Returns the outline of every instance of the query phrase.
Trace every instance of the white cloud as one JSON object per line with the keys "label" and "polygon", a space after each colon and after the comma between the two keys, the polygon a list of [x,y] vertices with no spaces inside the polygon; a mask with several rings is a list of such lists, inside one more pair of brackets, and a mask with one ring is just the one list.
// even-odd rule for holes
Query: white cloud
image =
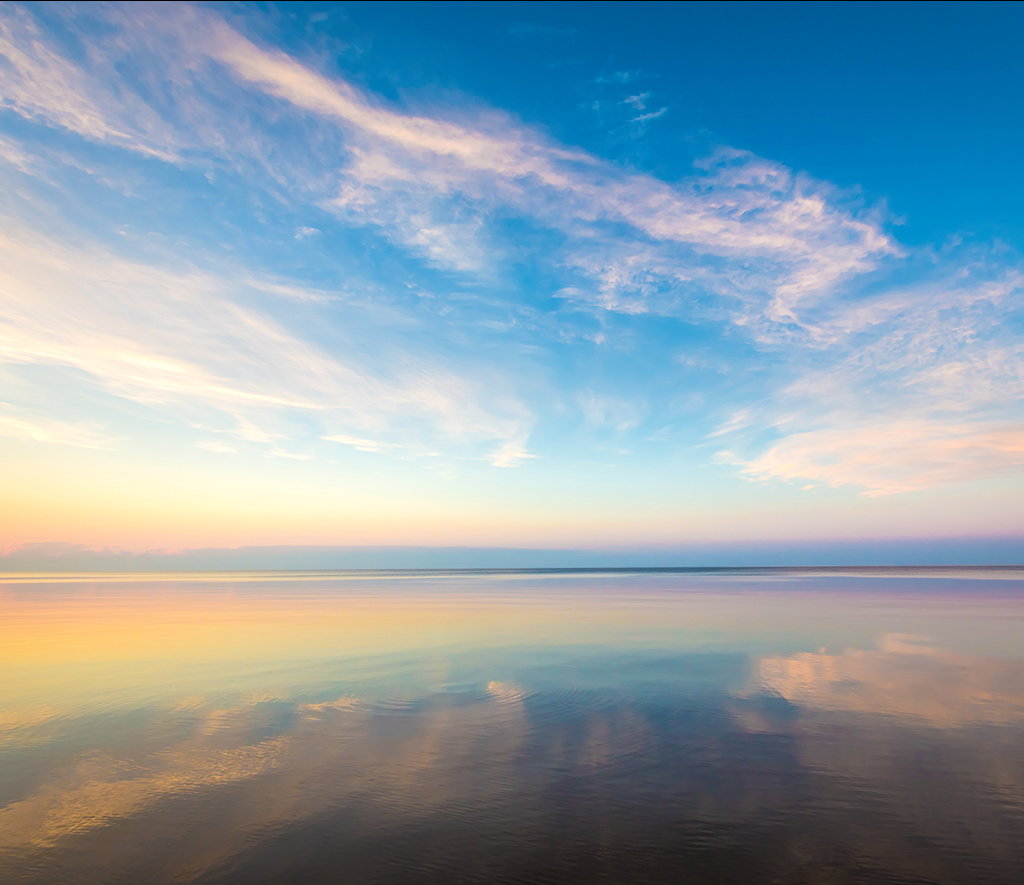
{"label": "white cloud", "polygon": [[112,449],[122,440],[112,436],[93,423],[71,423],[60,421],[33,411],[16,407],[11,404],[0,402],[0,436],[27,441],[95,449]]}
{"label": "white cloud", "polygon": [[[83,372],[105,391],[147,405],[227,417],[234,435],[268,445],[287,436],[283,423],[290,412],[306,413],[326,430],[338,425],[466,443],[521,438],[529,414],[516,403],[482,406],[480,386],[442,367],[409,357],[404,365],[393,365],[388,375],[349,364],[283,327],[269,316],[243,304],[229,268],[222,277],[195,270],[173,271],[116,258],[94,243],[77,248],[35,236],[0,235],[0,362],[66,367]],[[273,453],[290,454],[275,447]]]}
{"label": "white cloud", "polygon": [[629,123],[642,123],[659,118],[669,111],[667,107],[662,107],[659,110],[642,114],[630,119]]}
{"label": "white cloud", "polygon": [[1017,269],[990,268],[976,256],[962,255],[939,279],[830,307],[830,314],[808,324],[807,366],[795,381],[779,390],[770,403],[755,410],[759,426],[774,425],[783,437],[763,452],[744,459],[729,452],[724,458],[739,464],[752,478],[813,479],[833,486],[851,484],[877,495],[973,481],[1014,472],[1024,466],[1024,347],[1013,324],[1024,318],[1024,275]]}
{"label": "white cloud", "polygon": [[175,153],[166,146],[174,142],[172,131],[148,105],[130,90],[119,92],[116,101],[112,101],[108,90],[96,87],[97,80],[79,66],[61,56],[49,45],[32,16],[24,9],[11,5],[0,18],[0,53],[8,62],[0,68],[0,82],[3,88],[4,104],[24,116],[62,127],[93,140],[110,142],[170,160]]}
{"label": "white cloud", "polygon": [[388,444],[381,443],[374,440],[350,436],[343,434],[335,434],[323,437],[324,440],[335,442],[350,446],[358,450],[375,453],[389,447]]}
{"label": "white cloud", "polygon": [[[0,49],[12,63],[1,75],[8,107],[29,118],[181,165],[212,162],[262,170],[261,187],[331,212],[345,224],[371,227],[417,257],[473,282],[498,280],[523,247],[501,227],[510,218],[550,237],[530,252],[556,282],[551,289],[567,308],[596,314],[655,315],[730,324],[780,365],[775,383],[756,404],[729,402],[714,436],[730,436],[732,455],[748,476],[856,485],[877,494],[969,481],[1019,469],[1023,351],[1011,321],[1023,311],[1018,257],[961,250],[940,254],[902,249],[884,229],[882,211],[860,206],[856,196],[742,151],[724,148],[702,162],[689,179],[671,184],[564,145],[498,111],[398,107],[336,77],[328,77],[275,49],[257,46],[207,8],[130,5],[104,10],[119,37],[75,64],[57,51],[27,13],[12,6],[0,16]],[[2,244],[6,306],[0,352],[6,359],[76,367],[123,396],[149,403],[198,404],[231,415],[237,436],[277,445],[284,411],[319,415],[319,436],[372,451],[416,435],[411,426],[424,421],[439,438],[498,441],[494,464],[522,461],[531,415],[519,402],[488,401],[465,373],[447,372],[428,358],[379,372],[336,357],[241,302],[225,280],[194,271],[170,273],[37,239]],[[306,305],[327,304],[332,295],[251,275],[247,286]],[[252,121],[270,102],[296,135],[270,135]],[[128,57],[143,82],[162,83],[159,106],[117,73]],[[0,142],[0,155],[21,169],[32,161],[17,142]],[[915,285],[884,283],[893,267],[928,279]],[[665,111],[646,112],[648,92],[626,97],[643,122]],[[605,79],[626,84],[638,74],[621,71]],[[767,428],[779,438],[767,447],[756,436]],[[298,241],[316,234],[316,227],[295,228]]]}
{"label": "white cloud", "polygon": [[525,448],[523,439],[518,441],[509,441],[491,453],[489,457],[490,463],[496,467],[514,467],[527,460],[535,459],[537,456],[528,452]]}
{"label": "white cloud", "polygon": [[36,158],[25,150],[16,142],[0,135],[0,160],[26,174],[35,174],[37,163]]}
{"label": "white cloud", "polygon": [[711,438],[721,436],[748,427],[754,422],[749,409],[741,409],[733,414],[728,420],[724,422],[712,432],[707,435]]}
{"label": "white cloud", "polygon": [[1024,466],[1024,423],[1008,424],[974,422],[946,423],[930,418],[889,418],[870,423],[858,423],[856,418],[835,416],[830,427],[791,434],[743,466],[743,472],[755,479],[814,480],[833,486],[852,484],[863,487],[867,496],[875,496],[974,481],[1018,471]]}
{"label": "white cloud", "polygon": [[[487,269],[490,255],[485,224],[496,212],[522,213],[538,225],[572,234],[575,253],[612,250],[619,254],[610,267],[579,259],[574,263],[599,283],[594,302],[607,309],[626,302],[634,309],[679,312],[694,293],[678,282],[693,281],[712,295],[737,299],[748,322],[756,309],[771,322],[790,323],[799,304],[825,296],[837,282],[875,268],[881,258],[898,254],[898,248],[871,217],[862,218],[841,204],[840,195],[826,185],[738,151],[723,151],[710,159],[695,179],[673,186],[647,175],[627,173],[584,152],[566,148],[496,112],[465,122],[394,110],[341,80],[326,78],[276,50],[261,49],[212,16],[204,22],[202,50],[226,65],[245,83],[343,128],[351,162],[341,168],[341,186],[331,204],[350,221],[363,221],[384,228],[396,240],[447,266],[466,271]],[[614,265],[655,249],[659,279],[676,290],[673,297],[651,305]]]}
{"label": "white cloud", "polygon": [[237,454],[237,449],[227,444],[217,440],[205,440],[196,443],[196,447],[211,452],[225,454]]}
{"label": "white cloud", "polygon": [[[569,237],[567,253],[548,257],[554,267],[571,267],[579,278],[573,284],[598,309],[687,315],[702,296],[726,301],[718,306],[746,324],[793,324],[799,306],[826,298],[835,284],[871,269],[899,250],[872,217],[855,214],[829,186],[739,151],[720,151],[690,180],[673,185],[644,174],[628,172],[583,151],[565,147],[502,114],[477,112],[471,118],[399,111],[341,79],[325,77],[275,49],[259,48],[210,11],[184,5],[172,7],[116,6],[107,15],[123,34],[116,51],[90,58],[91,70],[76,66],[50,49],[25,14],[10,16],[5,33],[14,58],[14,108],[97,139],[182,161],[199,147],[235,161],[262,163],[271,179],[335,211],[348,222],[374,225],[399,243],[438,264],[461,272],[489,274],[514,244],[495,241],[494,219],[512,214]],[[242,115],[225,114],[223,104],[238,108],[248,103],[217,72],[224,65],[243,88],[277,99],[317,121],[321,134],[337,126],[340,150],[333,162],[296,143],[283,152]],[[116,73],[119,54],[129,56],[144,81],[163,82],[172,103],[162,114]],[[198,82],[221,102],[205,101],[191,84]],[[637,279],[637,261],[644,262],[643,279]]]}

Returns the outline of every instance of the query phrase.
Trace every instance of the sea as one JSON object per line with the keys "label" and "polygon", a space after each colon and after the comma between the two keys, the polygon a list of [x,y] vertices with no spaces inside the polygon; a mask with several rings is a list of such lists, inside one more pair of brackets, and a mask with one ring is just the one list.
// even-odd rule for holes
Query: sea
{"label": "sea", "polygon": [[951,568],[532,570],[169,573],[0,576],[0,883],[29,883],[447,883],[1024,883],[1024,568]]}

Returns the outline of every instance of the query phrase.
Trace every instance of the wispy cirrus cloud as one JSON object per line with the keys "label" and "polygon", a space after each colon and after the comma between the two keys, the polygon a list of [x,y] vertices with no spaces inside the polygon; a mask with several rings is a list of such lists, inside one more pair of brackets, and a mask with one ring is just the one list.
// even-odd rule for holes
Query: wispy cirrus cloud
{"label": "wispy cirrus cloud", "polygon": [[344,434],[334,434],[323,437],[327,441],[340,443],[354,448],[361,451],[372,452],[380,452],[388,446],[375,440],[356,437]]}
{"label": "wispy cirrus cloud", "polygon": [[94,423],[71,423],[58,420],[32,409],[20,408],[10,403],[0,402],[0,435],[24,441],[97,449],[112,449],[121,441]]}
{"label": "wispy cirrus cloud", "polygon": [[939,279],[892,289],[845,304],[832,305],[828,315],[807,321],[806,330],[812,343],[807,366],[797,379],[779,390],[771,404],[758,410],[761,426],[773,424],[782,438],[748,460],[726,451],[719,458],[736,463],[752,478],[809,479],[835,486],[848,484],[860,486],[871,496],[974,481],[1014,473],[1024,467],[1024,350],[1016,325],[1024,316],[1024,272],[971,250],[940,270]]}
{"label": "wispy cirrus cloud", "polygon": [[[354,138],[351,163],[339,169],[341,184],[332,205],[350,221],[364,221],[385,229],[394,239],[460,271],[481,267],[493,251],[484,240],[496,216],[512,212],[570,236],[572,245],[559,259],[587,277],[582,288],[600,308],[687,314],[690,303],[706,295],[730,300],[723,306],[753,322],[755,309],[768,321],[789,322],[799,304],[825,296],[839,281],[876,268],[880,260],[900,251],[873,218],[861,218],[842,205],[834,189],[739,151],[721,151],[703,165],[703,174],[679,187],[619,169],[592,156],[554,143],[498,114],[467,124],[390,110],[342,81],[329,80],[280,53],[261,49],[226,27],[213,28],[207,51],[248,82],[307,111],[338,121]],[[634,258],[645,253],[653,257],[638,275]],[[670,295],[656,298],[651,291],[659,285]]]}
{"label": "wispy cirrus cloud", "polygon": [[[61,55],[47,38],[32,15],[22,7],[11,4],[0,19],[0,52],[6,60],[3,75],[4,105],[25,116],[59,126],[96,141],[109,142],[166,159],[173,159],[174,130],[133,90],[119,91],[114,102],[108,88],[98,87],[97,79],[79,65]],[[95,50],[89,57],[94,63],[103,57]]]}
{"label": "wispy cirrus cloud", "polygon": [[[161,77],[167,81],[159,109],[146,103],[139,91],[116,73],[119,52],[94,52],[90,70],[78,69],[46,47],[23,14],[16,16],[25,50],[11,54],[20,97],[13,107],[93,138],[188,161],[198,150],[258,160],[286,186],[330,207],[348,222],[369,224],[441,265],[463,271],[485,270],[512,247],[494,232],[501,219],[513,215],[569,237],[566,247],[550,255],[551,266],[573,268],[578,290],[592,292],[596,307],[685,314],[692,302],[710,296],[751,322],[758,313],[772,322],[789,322],[797,304],[825,296],[837,282],[875,268],[879,261],[900,251],[872,214],[855,211],[834,188],[740,151],[724,150],[707,160],[694,178],[676,185],[624,170],[583,151],[566,147],[496,111],[444,116],[429,108],[420,114],[396,109],[342,80],[324,76],[277,50],[258,46],[209,11],[188,7],[114,7],[107,17],[121,30],[120,55],[130,55],[144,84]],[[238,98],[231,81],[255,94],[273,98],[313,117],[321,143],[338,147],[332,169],[325,157],[284,144],[223,104]],[[654,250],[657,267],[640,276],[631,270],[632,256]],[[651,276],[673,297],[651,298]],[[324,138],[324,126],[338,127],[338,138]],[[193,86],[201,81],[206,98]]]}
{"label": "wispy cirrus cloud", "polygon": [[831,486],[851,484],[863,487],[867,496],[879,496],[1008,475],[1024,467],[1024,423],[1008,424],[981,421],[945,422],[930,416],[903,418],[874,418],[856,415],[835,417],[826,427],[786,435],[783,440],[748,462],[737,459],[728,450],[718,455],[723,463],[740,463],[743,473],[755,479],[809,480]]}
{"label": "wispy cirrus cloud", "polygon": [[[521,438],[529,414],[514,402],[498,403],[484,397],[478,386],[443,367],[411,358],[387,371],[346,361],[288,330],[268,314],[244,302],[245,282],[194,269],[174,270],[119,259],[92,243],[76,248],[48,239],[10,234],[0,237],[0,289],[5,313],[0,318],[0,358],[2,362],[65,367],[85,374],[104,390],[145,405],[178,410],[179,416],[220,425],[236,438],[274,445],[287,438],[284,422],[289,413],[307,414],[321,429],[368,428],[388,434],[415,450],[417,439],[440,437],[459,444]],[[24,438],[57,440],[61,434],[78,445],[93,444],[97,434],[39,429]],[[294,287],[248,281],[295,302]],[[10,421],[0,421],[0,430],[17,429]],[[309,298],[310,310],[317,309],[318,298]],[[30,424],[19,418],[26,435]]]}
{"label": "wispy cirrus cloud", "polygon": [[[70,27],[84,35],[82,59],[67,58],[30,13],[13,6],[0,17],[0,48],[11,64],[2,73],[8,109],[24,118],[183,168],[242,170],[263,203],[314,207],[340,226],[384,239],[403,257],[403,275],[441,273],[446,284],[412,285],[439,316],[460,314],[472,329],[485,328],[483,317],[468,311],[466,292],[511,311],[544,300],[548,333],[510,321],[502,326],[522,354],[543,340],[610,341],[608,329],[575,334],[586,319],[660,317],[702,325],[710,334],[740,339],[773,366],[757,402],[730,401],[706,417],[710,431],[729,440],[728,459],[750,478],[849,484],[879,494],[975,480],[1020,468],[1022,354],[1012,326],[1022,315],[1020,257],[985,249],[909,250],[887,230],[885,208],[748,152],[721,147],[681,181],[668,182],[564,144],[500,111],[453,104],[401,106],[246,36],[211,10],[184,5],[133,5],[67,12]],[[488,397],[472,371],[445,370],[433,338],[405,348],[402,367],[372,370],[351,355],[331,352],[305,332],[255,310],[220,280],[198,272],[175,272],[109,259],[107,269],[55,241],[26,247],[27,268],[9,271],[7,358],[75,366],[128,398],[151,403],[200,403],[230,416],[240,438],[283,439],[283,422],[267,416],[293,410],[318,416],[316,436],[364,449],[394,450],[424,421],[439,438],[476,440],[501,465],[526,458],[533,411],[525,396]],[[299,302],[325,304],[331,295],[280,279],[252,285]],[[326,223],[289,225],[288,240],[312,248],[328,236]],[[0,144],[0,158],[29,173],[39,158],[11,139]],[[526,259],[540,267],[544,288],[509,283]],[[98,16],[117,39],[89,40],[89,14]],[[625,98],[641,119],[664,113],[648,110],[648,92]],[[497,357],[490,378],[512,372]],[[609,79],[624,85],[638,78],[622,71]]]}

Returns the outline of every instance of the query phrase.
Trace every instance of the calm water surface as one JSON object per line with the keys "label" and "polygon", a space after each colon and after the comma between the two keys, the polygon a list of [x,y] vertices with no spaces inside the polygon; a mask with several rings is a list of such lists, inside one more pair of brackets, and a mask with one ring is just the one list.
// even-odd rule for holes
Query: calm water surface
{"label": "calm water surface", "polygon": [[608,573],[322,573],[0,578],[0,882],[9,883],[463,883],[471,882],[1022,883],[1024,874],[1024,569],[894,570]]}

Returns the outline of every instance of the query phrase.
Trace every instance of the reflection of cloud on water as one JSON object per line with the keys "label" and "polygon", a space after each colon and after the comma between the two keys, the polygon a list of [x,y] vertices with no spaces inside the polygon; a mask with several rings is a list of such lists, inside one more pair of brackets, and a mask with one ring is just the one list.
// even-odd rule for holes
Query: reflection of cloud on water
{"label": "reflection of cloud on water", "polygon": [[897,633],[889,633],[882,636],[878,643],[879,651],[907,654],[933,654],[940,650],[933,645],[930,637],[915,634]]}
{"label": "reflection of cloud on water", "polygon": [[49,706],[39,706],[21,709],[0,710],[0,747],[6,744],[12,744],[32,741],[37,735],[38,729],[42,726],[52,725],[58,716],[56,710]]}
{"label": "reflection of cloud on water", "polygon": [[316,720],[322,719],[320,714],[338,712],[349,712],[355,710],[361,702],[355,697],[343,696],[334,701],[314,703],[307,703],[299,705],[298,712],[306,715],[309,719]]}
{"label": "reflection of cloud on water", "polygon": [[52,781],[33,795],[0,808],[0,846],[11,848],[21,846],[46,847],[63,837],[82,833],[141,812],[162,798],[207,787],[241,781],[266,772],[278,765],[286,748],[286,740],[276,739],[249,746],[220,750],[192,747],[180,747],[155,758],[133,764],[98,754],[83,754],[69,773]]}
{"label": "reflection of cloud on water", "polygon": [[[277,801],[252,801],[241,815],[252,827],[291,820],[300,806],[303,814],[313,814],[362,791],[370,791],[377,801],[409,813],[426,812],[465,790],[470,771],[482,763],[510,769],[527,733],[522,705],[525,692],[510,683],[491,682],[480,696],[487,701],[464,706],[454,694],[426,698],[416,713],[382,729],[383,720],[368,703],[347,695],[329,701],[296,703],[277,698],[218,709],[205,708],[200,697],[191,697],[154,716],[144,734],[136,736],[132,750],[120,749],[117,758],[101,751],[82,751],[51,771],[34,792],[0,808],[0,850],[48,850],[62,841],[135,816],[179,815],[166,800],[185,799],[212,788],[247,783],[253,796],[272,788]],[[157,752],[146,751],[167,714],[190,719],[191,725],[171,747]],[[50,712],[41,710],[7,715],[0,727],[12,731],[53,719]],[[287,729],[265,740],[253,739],[277,720]],[[493,791],[501,778],[480,781]],[[260,777],[274,772],[273,783]]]}
{"label": "reflection of cloud on water", "polygon": [[[145,752],[150,738],[141,735],[132,755],[124,753],[117,759],[104,752],[84,751],[55,772],[33,793],[0,808],[0,848],[46,848],[66,837],[80,835],[123,819],[151,812],[156,803],[205,789],[248,781],[282,767],[293,756],[295,733],[282,734],[263,740],[251,740],[253,733],[265,726],[268,701],[280,706],[286,702],[270,695],[265,697],[247,696],[240,706],[207,710],[202,696],[189,696],[154,718],[151,729],[165,716],[191,716],[194,726],[170,748],[155,752]],[[0,716],[0,741],[55,719],[52,711],[43,708],[27,711],[8,711]],[[359,701],[348,696],[327,702],[286,705],[309,719],[319,720],[323,714],[354,710]]]}
{"label": "reflection of cloud on water", "polygon": [[[201,871],[188,865],[190,821],[198,808],[214,806],[224,810],[204,827],[203,842],[220,847],[203,862],[213,864],[245,851],[250,834],[297,824],[349,802],[371,801],[364,810],[375,827],[396,826],[402,821],[431,820],[441,810],[460,818],[488,817],[492,809],[517,801],[523,764],[532,764],[538,754],[557,770],[584,776],[613,764],[632,745],[641,720],[624,710],[615,715],[531,719],[525,704],[532,695],[512,682],[494,680],[461,692],[441,691],[421,697],[410,716],[383,715],[372,702],[345,695],[327,701],[287,702],[280,698],[230,706],[208,704],[196,695],[158,712],[115,753],[85,749],[52,768],[30,792],[0,809],[0,854],[33,856],[59,869],[66,858],[88,872],[93,854],[98,870],[109,861],[109,851],[122,852],[120,836],[138,822],[142,833],[183,840],[176,875],[188,879]],[[173,722],[177,739],[160,729]],[[268,722],[284,729],[267,737]]]}
{"label": "reflection of cloud on water", "polygon": [[[1023,807],[1016,753],[958,730],[929,727],[959,702],[977,707],[983,688],[1004,701],[1022,698],[1020,664],[959,657],[929,647],[922,637],[893,634],[871,651],[766,658],[760,666],[767,693],[742,699],[681,680],[652,690],[609,691],[559,683],[544,689],[502,681],[447,682],[438,690],[410,690],[401,711],[335,689],[290,700],[269,694],[259,703],[191,700],[154,713],[137,739],[125,738],[115,753],[79,752],[18,801],[0,810],[0,854],[83,881],[99,881],[114,862],[141,864],[135,881],[331,881],[322,870],[345,868],[348,881],[411,881],[381,874],[423,860],[455,874],[476,862],[498,864],[488,882],[558,839],[558,852],[625,852],[632,858],[709,844],[731,855],[752,845],[752,869],[773,869],[774,881],[810,881],[792,874],[842,855],[867,870],[902,870],[909,880],[942,881],[927,864],[943,864],[964,845],[997,859],[1013,854],[999,840],[1017,825],[1006,816]],[[787,846],[756,842],[766,825],[805,833],[797,861]],[[917,690],[932,718],[907,719],[908,698]],[[968,828],[956,816],[971,796],[980,798]],[[845,715],[858,710],[898,711],[903,718]],[[737,709],[767,725],[748,730]],[[307,880],[293,865],[311,863]]]}
{"label": "reflection of cloud on water", "polygon": [[937,726],[958,726],[973,722],[995,724],[1009,723],[1024,717],[1024,661],[970,656],[943,651],[928,644],[929,638],[910,634],[886,634],[874,650],[849,649],[840,654],[808,653],[762,658],[757,666],[761,685],[797,705],[821,710],[861,712],[920,719]]}
{"label": "reflection of cloud on water", "polygon": [[496,700],[504,703],[519,702],[523,700],[524,696],[523,690],[511,683],[499,681],[490,681],[487,686],[487,693]]}

